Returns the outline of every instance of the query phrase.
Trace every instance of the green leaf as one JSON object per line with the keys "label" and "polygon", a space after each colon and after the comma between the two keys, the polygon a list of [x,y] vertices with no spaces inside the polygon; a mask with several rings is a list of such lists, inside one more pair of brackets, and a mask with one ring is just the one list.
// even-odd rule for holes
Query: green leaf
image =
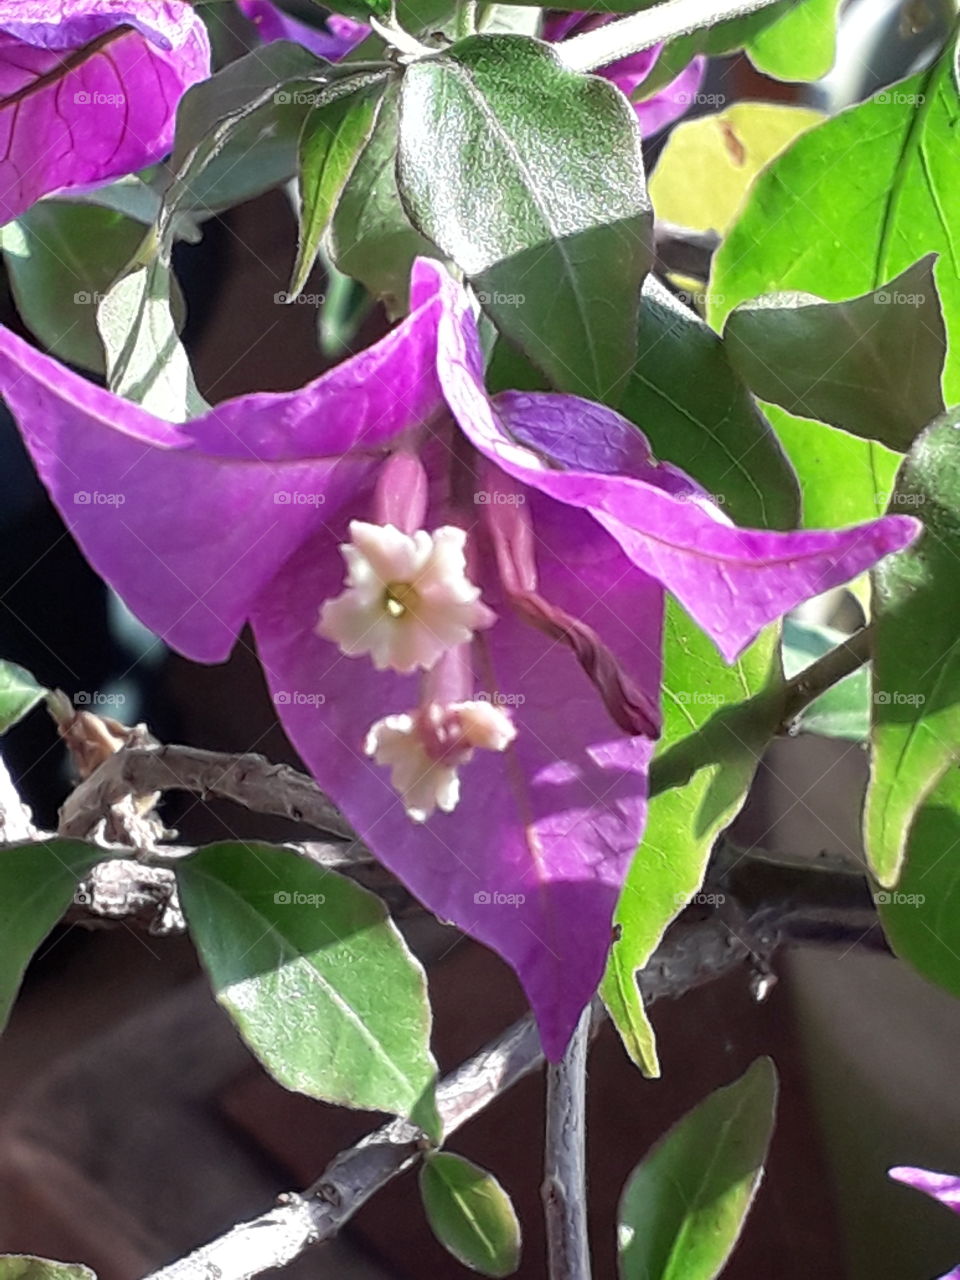
{"label": "green leaf", "polygon": [[717,335],[652,275],[644,283],[637,356],[619,411],[644,430],[657,456],[693,474],[737,524],[783,529],[794,527],[800,510],[796,479],[772,431],[732,366]]}
{"label": "green leaf", "polygon": [[[614,917],[619,933],[612,946],[601,994],[631,1057],[647,1075],[659,1074],[635,976],[651,957],[669,925],[700,889],[715,840],[741,809],[761,755],[780,722],[779,702],[775,695],[763,702],[765,689],[778,690],[780,677],[776,628],[768,628],[731,668],[722,661],[712,644],[673,600],[669,600],[665,619],[663,697],[664,729],[651,774],[651,798],[643,840],[628,873]],[[759,701],[744,715],[743,702],[753,696]]]}
{"label": "green leaf", "polygon": [[318,106],[382,78],[385,69],[352,62],[331,66],[298,44],[276,40],[231,63],[211,77],[188,89],[178,108],[175,146],[170,165],[174,178],[166,195],[160,225],[162,238],[166,239],[178,214],[185,209],[218,210],[246,200],[287,180],[296,173],[299,136],[307,115]]}
{"label": "green leaf", "polygon": [[[654,789],[644,839],[630,869],[617,910],[618,938],[613,945],[601,994],[631,1057],[648,1075],[658,1074],[652,1032],[642,1008],[634,974],[647,963],[669,924],[700,887],[715,840],[743,805],[759,757],[780,722],[779,706],[773,698],[743,724],[728,719],[739,703],[779,684],[776,629],[771,628],[730,668],[724,663],[709,640],[673,600],[668,601],[664,645],[664,727],[651,778]],[[795,479],[774,436],[729,362],[717,335],[651,276],[645,281],[637,360],[620,409],[648,435],[655,454],[693,474],[737,524],[755,527],[790,528],[799,514]],[[708,749],[690,763],[683,753],[685,741],[709,731]]]}
{"label": "green leaf", "polygon": [[45,1259],[29,1255],[0,1255],[0,1280],[96,1280],[95,1272],[81,1264],[69,1264]]}
{"label": "green leaf", "polygon": [[960,771],[951,767],[919,810],[909,834],[906,858],[897,890],[878,890],[873,895],[883,927],[893,951],[929,980],[960,997]]}
{"label": "green leaf", "polygon": [[848,301],[831,303],[803,294],[771,294],[740,305],[727,317],[722,336],[731,362],[756,395],[797,415],[825,422],[867,440],[875,440],[904,453],[920,430],[944,409],[939,383],[946,353],[946,334],[933,275],[934,254],[919,260],[884,287]]}
{"label": "green leaf", "polygon": [[770,1058],[759,1057],[737,1082],[715,1091],[671,1128],[634,1170],[621,1197],[619,1216],[619,1274],[622,1280],[712,1280],[719,1276],[735,1246],[761,1180],[774,1121],[777,1092],[776,1071]]}
{"label": "green leaf", "polygon": [[777,79],[789,81],[814,81],[827,74],[835,63],[838,0],[806,0],[806,3],[784,6],[777,18],[746,42],[746,52],[758,70]]}
{"label": "green leaf", "polygon": [[395,1113],[410,1118],[434,1138],[441,1136],[434,1095],[436,1066],[429,1052],[430,1013],[424,975],[378,898],[350,881],[286,849],[260,844],[225,843],[204,848],[179,866],[177,876],[189,928],[219,1000],[266,1069],[286,1088],[341,1105]]}
{"label": "green leaf", "polygon": [[[960,400],[960,242],[960,184],[955,183],[956,137],[960,114],[952,46],[930,69],[830,119],[801,137],[759,177],[741,214],[714,259],[710,317],[716,327],[739,302],[773,291],[803,291],[835,302],[879,288],[927,252],[940,254],[935,272],[949,343],[944,379],[945,402]],[[800,476],[806,520],[811,525],[836,525],[874,516],[884,508],[898,458],[878,443],[864,441],[776,410],[770,417]]]}
{"label": "green leaf", "polygon": [[31,674],[17,664],[0,660],[0,734],[4,733],[26,715],[45,695],[48,691],[36,682]]}
{"label": "green leaf", "polygon": [[73,899],[77,884],[102,857],[102,851],[82,842],[70,840],[52,840],[0,847],[0,1031],[5,1026],[28,964],[35,950],[63,915]]}
{"label": "green leaf", "polygon": [[187,354],[179,340],[171,295],[175,282],[170,266],[157,254],[150,254],[148,259],[116,283],[102,300],[97,311],[97,321],[107,358],[108,382],[111,390],[168,422],[184,422],[203,413],[209,407],[197,389]]}
{"label": "green leaf", "polygon": [[486,1276],[505,1277],[516,1271],[520,1260],[521,1236],[519,1223],[509,1196],[491,1174],[460,1156],[446,1152],[428,1153],[421,1166],[419,1180],[421,1196],[430,1227],[440,1242],[463,1265]]}
{"label": "green leaf", "polygon": [[364,284],[373,296],[382,300],[392,320],[406,312],[411,265],[417,256],[437,256],[436,250],[412,226],[402,206],[396,180],[397,116],[397,89],[388,88],[373,131],[344,188],[334,214],[328,238],[329,253],[339,270]]}
{"label": "green leaf", "polygon": [[86,190],[72,190],[61,198],[64,203],[90,205],[116,213],[147,226],[151,225],[159,214],[162,198],[158,190],[141,176],[131,174],[105,185]]}
{"label": "green leaf", "polygon": [[523,36],[474,36],[408,67],[402,82],[397,178],[404,203],[417,227],[459,266],[473,285],[482,305],[500,330],[545,371],[556,388],[612,403],[618,398],[634,360],[638,290],[651,261],[651,213],[646,194],[638,122],[622,95],[607,81],[566,70],[551,47]]}
{"label": "green leaf", "polygon": [[[805,107],[771,103],[741,102],[720,112],[678,123],[670,132],[649,182],[650,195],[657,218],[700,231],[712,230],[722,235],[733,221],[755,176],[801,134],[823,120],[822,114]],[[698,182],[690,182],[690,173],[698,174]]]}
{"label": "green leaf", "polygon": [[329,224],[338,200],[354,166],[373,129],[380,100],[380,92],[367,90],[344,96],[311,111],[305,120],[299,146],[300,229],[298,253],[290,289],[291,296],[296,297],[302,290],[317,258],[321,239]]}
{"label": "green leaf", "polygon": [[899,473],[890,510],[919,517],[925,527],[921,537],[904,551],[881,562],[872,573],[874,609],[872,740],[871,770],[864,819],[867,856],[876,878],[886,887],[896,882],[913,816],[960,751],[960,447],[960,410],[952,409],[918,438]]}
{"label": "green leaf", "polygon": [[143,225],[104,207],[58,200],[44,200],[0,230],[0,242],[14,299],[23,321],[50,352],[62,360],[99,374],[105,371],[104,353],[96,322],[97,303],[128,264],[144,237]]}
{"label": "green leaf", "polygon": [[780,3],[767,5],[755,11],[707,25],[698,25],[697,29],[668,40],[647,77],[633,94],[634,99],[646,98],[658,92],[675,78],[696,55],[715,57],[734,52],[750,45],[763,32],[791,11],[821,5],[824,0],[781,0]]}
{"label": "green leaf", "polygon": [[[868,740],[870,724],[870,682],[868,668],[862,667],[831,687],[804,710],[794,723],[800,731],[861,742]],[[832,628],[789,617],[784,621],[782,648],[784,674],[788,680],[799,674],[818,658],[849,639],[845,634]]]}

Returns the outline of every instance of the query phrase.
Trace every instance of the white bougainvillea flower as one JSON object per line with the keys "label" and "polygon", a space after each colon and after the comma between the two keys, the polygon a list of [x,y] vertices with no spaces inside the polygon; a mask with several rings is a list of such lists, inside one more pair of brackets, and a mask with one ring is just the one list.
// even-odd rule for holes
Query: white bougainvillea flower
{"label": "white bougainvillea flower", "polygon": [[506,712],[484,700],[450,704],[430,703],[416,712],[388,716],[372,725],[365,743],[365,750],[378,764],[390,767],[392,785],[401,797],[409,816],[416,822],[423,822],[438,808],[447,814],[456,808],[460,796],[459,768],[471,761],[475,749],[503,752],[513,741],[517,734]]}
{"label": "white bougainvillea flower", "polygon": [[378,670],[391,669],[404,673],[433,667],[444,651],[470,640],[475,631],[492,625],[496,615],[480,601],[480,590],[466,577],[465,530],[454,527],[441,527],[431,534],[422,529],[407,535],[389,523],[381,526],[354,520],[349,525],[350,541],[339,547],[347,564],[347,590],[323,605],[317,633],[337,644],[347,656],[369,655]]}

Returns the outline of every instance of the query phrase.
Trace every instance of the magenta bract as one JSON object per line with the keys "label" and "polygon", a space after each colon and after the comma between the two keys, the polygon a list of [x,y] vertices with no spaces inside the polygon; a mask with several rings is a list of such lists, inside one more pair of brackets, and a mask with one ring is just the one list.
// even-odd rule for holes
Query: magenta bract
{"label": "magenta bract", "polygon": [[[422,259],[414,266],[410,314],[381,341],[295,393],[240,396],[181,426],[166,423],[75,375],[8,332],[0,332],[0,386],[50,494],[91,563],[148,626],[196,661],[222,661],[249,621],[279,715],[307,766],[373,850],[432,911],[498,951],[517,971],[536,1012],[547,1054],[557,1058],[602,975],[616,900],[644,826],[648,768],[658,723],[664,590],[672,591],[731,660],[771,621],[800,601],[850,579],[915,537],[917,521],[892,516],[846,530],[784,534],[737,529],[689,476],[655,459],[639,430],[609,409],[566,395],[509,393],[489,399],[469,298],[438,264]],[[415,622],[432,634],[392,632]]]}
{"label": "magenta bract", "polygon": [[45,194],[102,183],[136,171],[162,158],[171,148],[177,103],[187,88],[210,73],[209,44],[203,22],[191,5],[173,0],[0,0],[0,197],[0,225],[18,216]]}

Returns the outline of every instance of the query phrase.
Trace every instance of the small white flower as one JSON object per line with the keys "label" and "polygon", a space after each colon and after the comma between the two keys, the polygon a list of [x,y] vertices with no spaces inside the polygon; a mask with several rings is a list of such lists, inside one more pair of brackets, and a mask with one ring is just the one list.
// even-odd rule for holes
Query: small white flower
{"label": "small white flower", "polygon": [[498,751],[504,751],[516,738],[516,730],[505,711],[487,702],[470,701],[443,706],[434,702],[415,713],[390,715],[371,725],[363,748],[377,763],[391,768],[391,784],[401,797],[408,815],[413,821],[423,823],[438,808],[447,814],[455,809],[460,799],[459,767],[470,761],[476,748]]}
{"label": "small white flower", "polygon": [[347,565],[346,591],[322,606],[316,633],[336,643],[347,657],[369,654],[377,670],[391,669],[404,673],[431,668],[445,651],[470,640],[475,630],[491,626],[496,616],[480,599],[480,590],[466,577],[465,530],[448,525],[431,534],[422,529],[409,536],[394,526],[352,521],[349,527],[351,541],[340,548]]}

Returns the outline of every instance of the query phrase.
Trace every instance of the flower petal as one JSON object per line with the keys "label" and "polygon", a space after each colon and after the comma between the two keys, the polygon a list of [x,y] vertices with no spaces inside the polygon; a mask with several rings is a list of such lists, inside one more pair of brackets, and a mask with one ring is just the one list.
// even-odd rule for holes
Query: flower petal
{"label": "flower petal", "polygon": [[[782,533],[740,529],[730,524],[697,487],[675,468],[643,463],[640,448],[629,458],[630,476],[608,473],[617,451],[627,458],[626,435],[636,429],[614,412],[572,397],[531,393],[499,395],[493,405],[486,397],[475,325],[465,303],[450,293],[440,326],[439,373],[445,396],[464,433],[483,454],[516,479],[567,504],[589,510],[616,539],[633,562],[669,589],[711,637],[726,660],[733,661],[765,625],[802,601],[845,582],[913,540],[922,526],[911,517],[891,516],[843,530]],[[595,455],[587,447],[586,436],[594,435],[603,442]],[[560,459],[548,457],[567,436]],[[597,470],[583,469],[580,459],[589,459]],[[566,461],[568,470],[557,469],[556,460]],[[542,445],[538,454],[529,446]]]}
{"label": "flower petal", "polygon": [[323,527],[357,490],[369,485],[386,443],[410,426],[430,418],[440,402],[434,361],[438,299],[428,300],[381,341],[297,392],[249,395],[228,401],[193,422],[174,426],[93,385],[0,327],[0,386],[51,497],[92,565],[145,624],[186,655],[205,662],[226,657],[254,599],[282,562],[310,531]]}
{"label": "flower petal", "polygon": [[[498,695],[517,727],[517,740],[503,755],[480,750],[460,771],[460,802],[451,814],[436,813],[420,826],[411,822],[390,785],[389,772],[363,755],[365,733],[383,716],[411,711],[418,699],[418,682],[410,677],[359,667],[313,633],[319,602],[339,591],[343,569],[332,540],[324,536],[298,550],[259,600],[252,620],[259,650],[284,726],[311,771],[377,855],[428,908],[499,952],[517,970],[537,1015],[546,1052],[559,1057],[581,1010],[597,988],[609,945],[612,916],[621,883],[642,831],[651,741],[620,735],[570,651],[520,621],[496,594],[496,582],[484,583],[484,597],[499,613],[498,621],[479,641],[487,658],[478,691]],[[662,593],[589,518],[537,496],[535,503],[540,581],[546,595],[596,628],[651,696],[658,697]]]}
{"label": "flower petal", "polygon": [[[687,113],[695,101],[703,83],[707,64],[706,58],[698,55],[671,82],[649,97],[633,103],[644,137],[651,137]],[[633,68],[625,66],[633,60],[625,59],[623,64],[615,64],[606,72],[629,97],[646,76],[645,70],[638,76]],[[623,81],[610,73],[618,66],[623,67],[625,72]]]}
{"label": "flower petal", "polygon": [[296,19],[285,13],[269,0],[236,0],[243,15],[257,26],[261,39],[265,43],[283,39],[299,43],[317,55],[335,62],[350,52],[371,33],[368,25],[338,14],[331,14],[326,20],[326,30],[320,30]]}
{"label": "flower petal", "polygon": [[42,196],[55,191],[100,183],[140,169],[167,154],[172,143],[176,106],[187,88],[210,74],[210,49],[205,26],[191,6],[178,2],[112,3],[108,0],[69,0],[56,6],[57,19],[51,18],[51,5],[28,0],[0,2],[0,184],[0,225],[19,215]]}
{"label": "flower petal", "polygon": [[960,1213],[960,1176],[936,1172],[914,1167],[895,1167],[888,1170],[888,1175],[893,1179],[901,1182],[936,1199],[956,1213]]}

